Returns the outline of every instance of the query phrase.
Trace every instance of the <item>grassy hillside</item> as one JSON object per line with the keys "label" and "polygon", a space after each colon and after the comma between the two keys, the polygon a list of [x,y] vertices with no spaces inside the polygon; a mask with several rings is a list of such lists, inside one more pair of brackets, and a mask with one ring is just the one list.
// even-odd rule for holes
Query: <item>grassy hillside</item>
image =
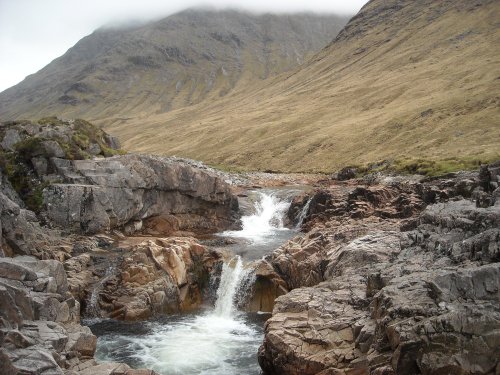
{"label": "grassy hillside", "polygon": [[118,119],[114,116],[99,119],[109,132],[119,136],[127,149],[196,158],[215,164],[247,169],[268,169],[286,171],[330,171],[346,165],[365,164],[387,159],[395,161],[403,169],[417,169],[432,165],[444,171],[500,157],[500,120],[499,103],[500,61],[499,2],[494,0],[440,0],[372,0],[348,24],[329,46],[300,68],[275,78],[238,88],[226,97],[204,101],[196,105],[153,116],[139,116],[128,119]]}
{"label": "grassy hillside", "polygon": [[309,14],[283,15],[255,15],[234,11],[213,11],[200,9],[184,11],[153,23],[121,29],[100,29],[80,41],[65,54],[14,87],[0,93],[0,119],[34,118],[55,115],[71,118],[83,117],[89,119],[96,119],[110,116],[122,118],[159,114],[206,100],[214,100],[227,94],[237,85],[246,86],[251,83],[291,69],[306,61],[330,42],[346,23],[349,18],[330,15],[324,16]]}

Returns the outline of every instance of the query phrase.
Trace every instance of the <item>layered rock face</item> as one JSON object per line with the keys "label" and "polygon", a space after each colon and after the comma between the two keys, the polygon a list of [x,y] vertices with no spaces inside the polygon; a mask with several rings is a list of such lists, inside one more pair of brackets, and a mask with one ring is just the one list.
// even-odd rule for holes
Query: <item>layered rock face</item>
{"label": "layered rock face", "polygon": [[[380,186],[358,187],[359,182],[336,185],[320,192],[312,199],[310,215],[305,225],[313,228],[302,239],[295,239],[277,250],[268,260],[277,275],[285,281],[291,292],[276,299],[273,314],[266,324],[264,342],[259,352],[259,361],[266,374],[492,374],[499,371],[500,345],[500,205],[496,198],[498,194],[496,167],[488,170],[486,181],[478,174],[412,184],[410,197],[404,194],[383,200],[370,199],[371,194],[363,193],[364,209],[360,215],[360,204],[352,205],[353,191],[380,191]],[[441,201],[427,206],[419,215],[407,214],[425,206],[426,201]],[[399,205],[400,200],[410,198],[411,204]],[[314,200],[325,202],[314,208]],[[390,183],[385,189],[395,189]]]}
{"label": "layered rock face", "polygon": [[24,256],[13,258],[0,258],[0,355],[1,373],[6,375],[23,374],[51,375],[78,374],[109,375],[107,374],[154,375],[153,371],[141,369],[135,371],[125,364],[115,363],[98,364],[93,358],[97,340],[88,327],[80,326],[80,304],[70,293],[65,271],[61,263],[54,260],[38,260],[33,257]]}
{"label": "layered rock face", "polygon": [[80,305],[68,291],[68,286],[64,269],[60,262],[53,260],[40,261],[31,257],[19,257],[14,259],[0,258],[0,354],[3,373],[8,374],[24,373],[29,374],[63,374],[63,369],[77,367],[83,362],[92,358],[95,350],[96,338],[88,328],[79,325]]}
{"label": "layered rock face", "polygon": [[[64,121],[50,117],[36,122],[25,121],[0,124],[0,373],[5,374],[151,374],[150,370],[132,370],[127,365],[116,363],[97,364],[93,358],[97,338],[87,328],[80,325],[80,312],[96,317],[110,317],[127,320],[145,319],[157,314],[190,310],[199,306],[211,275],[221,261],[221,255],[200,245],[186,234],[211,232],[237,225],[237,200],[221,177],[187,161],[139,155],[124,155],[115,139],[83,120]],[[183,238],[126,237],[136,232],[140,235],[169,236],[180,234]]]}
{"label": "layered rock face", "polygon": [[34,245],[44,235],[37,232],[37,221],[42,220],[51,227],[60,228],[78,233],[89,234],[104,232],[114,228],[122,229],[125,233],[144,232],[157,236],[188,232],[213,232],[236,226],[238,221],[238,204],[228,185],[218,176],[182,160],[141,155],[122,155],[117,140],[83,120],[63,121],[56,118],[48,118],[33,122],[27,121],[4,123],[0,127],[0,160],[2,168],[2,198],[3,246],[13,253],[41,255]]}
{"label": "layered rock face", "polygon": [[58,171],[66,183],[51,185],[44,190],[44,201],[47,206],[47,216],[53,222],[65,228],[73,228],[87,234],[102,232],[117,227],[124,227],[126,231],[132,233],[143,229],[143,220],[156,218],[153,229],[158,228],[158,221],[163,221],[172,227],[172,231],[177,230],[205,232],[211,232],[230,227],[236,218],[237,201],[231,193],[227,184],[219,178],[185,164],[167,159],[140,155],[124,155],[98,160],[65,161]]}

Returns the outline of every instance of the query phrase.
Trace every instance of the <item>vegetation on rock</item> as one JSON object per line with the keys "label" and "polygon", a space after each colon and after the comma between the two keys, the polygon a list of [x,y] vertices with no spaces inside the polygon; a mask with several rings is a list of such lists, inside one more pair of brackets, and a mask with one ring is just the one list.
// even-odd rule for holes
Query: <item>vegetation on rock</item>
{"label": "vegetation on rock", "polygon": [[50,174],[55,168],[52,158],[62,158],[70,160],[79,160],[88,159],[97,156],[109,156],[123,154],[124,150],[113,148],[116,146],[110,143],[110,137],[102,130],[87,121],[79,119],[71,121],[65,121],[55,117],[46,117],[35,122],[25,121],[6,122],[0,125],[0,135],[3,140],[7,130],[13,132],[20,140],[12,144],[4,143],[0,147],[0,169],[29,210],[39,213],[43,205],[43,189],[51,183],[60,181],[60,177],[50,180],[46,180],[46,174]]}

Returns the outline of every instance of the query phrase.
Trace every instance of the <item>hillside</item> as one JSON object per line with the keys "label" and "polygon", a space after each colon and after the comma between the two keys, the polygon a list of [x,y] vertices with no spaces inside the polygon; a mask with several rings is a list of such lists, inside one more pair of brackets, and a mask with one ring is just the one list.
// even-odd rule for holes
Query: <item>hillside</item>
{"label": "hillside", "polygon": [[443,171],[500,157],[499,66],[499,22],[500,2],[492,0],[415,1],[409,0],[371,0],[349,23],[330,45],[306,64],[291,72],[244,89],[235,90],[229,95],[216,101],[204,101],[198,105],[155,116],[119,120],[111,118],[101,120],[108,131],[120,137],[125,147],[132,150],[192,157],[214,164],[247,169],[269,169],[285,171],[331,171],[342,166],[390,160],[418,171],[418,158],[438,163]]}
{"label": "hillside", "polygon": [[133,116],[159,114],[211,98],[218,98],[225,95],[238,85],[245,86],[251,82],[284,72],[306,61],[329,43],[348,21],[346,17],[307,14],[285,15],[255,15],[234,11],[216,11],[200,9],[191,9],[152,23],[119,29],[103,28],[84,38],[63,55],[19,84],[0,93],[0,115],[1,119],[34,118],[55,115],[71,118],[80,117],[95,119],[111,116],[118,118],[129,118]]}

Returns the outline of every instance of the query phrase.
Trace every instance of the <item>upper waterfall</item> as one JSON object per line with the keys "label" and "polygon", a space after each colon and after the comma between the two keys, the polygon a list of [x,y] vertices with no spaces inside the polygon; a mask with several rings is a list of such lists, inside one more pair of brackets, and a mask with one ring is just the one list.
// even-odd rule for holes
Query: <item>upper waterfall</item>
{"label": "upper waterfall", "polygon": [[285,231],[289,229],[284,227],[283,218],[290,205],[289,200],[279,197],[272,193],[262,192],[258,192],[257,198],[254,203],[255,213],[242,217],[242,230],[236,231],[227,231],[222,234],[226,236],[245,238],[254,241],[261,242],[273,236],[276,231]]}

